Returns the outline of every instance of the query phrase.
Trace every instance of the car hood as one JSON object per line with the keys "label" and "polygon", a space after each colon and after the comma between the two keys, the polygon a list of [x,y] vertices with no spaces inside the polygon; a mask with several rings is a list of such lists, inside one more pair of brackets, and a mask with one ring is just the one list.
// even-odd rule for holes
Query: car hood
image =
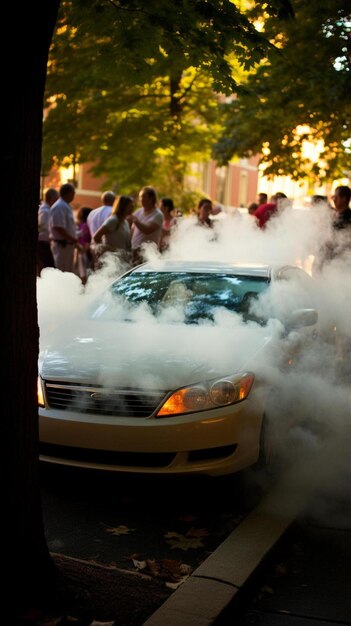
{"label": "car hood", "polygon": [[118,387],[126,387],[152,389],[171,389],[221,376],[233,374],[239,371],[255,370],[264,360],[265,349],[271,342],[271,333],[257,324],[244,324],[238,319],[235,324],[215,325],[197,325],[124,322],[120,323],[95,320],[86,320],[70,323],[69,327],[55,331],[47,340],[47,344],[40,354],[39,369],[44,380],[72,382]]}

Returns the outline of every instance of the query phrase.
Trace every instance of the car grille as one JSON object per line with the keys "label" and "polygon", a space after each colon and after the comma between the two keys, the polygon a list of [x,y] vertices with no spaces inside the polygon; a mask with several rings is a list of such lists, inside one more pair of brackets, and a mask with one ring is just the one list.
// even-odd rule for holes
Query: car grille
{"label": "car grille", "polygon": [[88,414],[96,414],[105,416],[109,415],[140,418],[148,417],[152,415],[166,394],[166,391],[149,391],[130,389],[108,389],[101,386],[91,386],[76,384],[68,384],[56,382],[49,382],[45,382],[46,399],[50,408],[62,410],[66,410]]}

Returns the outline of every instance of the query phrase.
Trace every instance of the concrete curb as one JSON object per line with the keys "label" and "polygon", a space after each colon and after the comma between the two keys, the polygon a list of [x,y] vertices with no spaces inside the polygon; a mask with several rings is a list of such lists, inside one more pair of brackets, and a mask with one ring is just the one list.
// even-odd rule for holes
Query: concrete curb
{"label": "concrete curb", "polygon": [[142,626],[212,626],[219,616],[244,586],[248,579],[294,520],[304,505],[306,494],[296,494],[291,492],[288,480],[275,486],[261,502],[227,538],[164,603]]}

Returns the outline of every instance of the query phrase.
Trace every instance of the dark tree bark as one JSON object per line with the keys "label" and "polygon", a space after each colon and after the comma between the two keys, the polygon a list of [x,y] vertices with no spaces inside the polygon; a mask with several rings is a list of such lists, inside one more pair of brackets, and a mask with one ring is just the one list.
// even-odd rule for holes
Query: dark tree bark
{"label": "dark tree bark", "polygon": [[2,440],[2,548],[1,552],[3,589],[0,621],[5,611],[36,606],[54,583],[54,568],[46,543],[41,508],[38,457],[38,416],[36,390],[38,350],[38,333],[36,291],[37,212],[39,203],[43,99],[48,53],[60,0],[38,0],[32,3],[5,3],[2,8],[1,67],[2,91],[2,130],[0,143],[1,173],[1,224],[2,232],[1,259],[2,277],[1,338]]}

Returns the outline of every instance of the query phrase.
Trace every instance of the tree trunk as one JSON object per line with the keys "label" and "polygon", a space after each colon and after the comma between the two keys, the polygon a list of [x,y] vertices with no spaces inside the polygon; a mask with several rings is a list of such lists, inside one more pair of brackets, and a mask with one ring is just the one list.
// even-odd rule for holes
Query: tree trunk
{"label": "tree trunk", "polygon": [[178,147],[182,129],[183,106],[182,99],[180,95],[181,91],[181,84],[182,72],[179,70],[172,74],[170,78],[170,111],[173,124],[171,136],[175,149],[173,154],[169,160],[169,179],[168,184],[169,188],[173,190],[173,194],[176,198],[180,196],[184,187],[184,177],[185,167],[184,162],[179,158],[181,151]]}
{"label": "tree trunk", "polygon": [[1,218],[3,237],[1,248],[3,274],[2,279],[1,337],[2,439],[2,474],[3,478],[2,507],[3,545],[2,549],[3,599],[0,615],[7,611],[24,609],[40,602],[53,583],[54,567],[47,548],[41,510],[38,455],[38,416],[36,390],[38,350],[38,333],[36,291],[37,212],[39,203],[43,100],[48,52],[59,6],[59,0],[39,0],[33,3],[5,3],[2,9],[2,23],[10,38],[2,37],[1,71],[2,83],[3,130],[0,143],[1,173]]}
{"label": "tree trunk", "polygon": [[179,97],[181,78],[181,72],[178,73],[170,77],[170,110],[171,116],[176,124],[181,121],[182,107],[180,96]]}

